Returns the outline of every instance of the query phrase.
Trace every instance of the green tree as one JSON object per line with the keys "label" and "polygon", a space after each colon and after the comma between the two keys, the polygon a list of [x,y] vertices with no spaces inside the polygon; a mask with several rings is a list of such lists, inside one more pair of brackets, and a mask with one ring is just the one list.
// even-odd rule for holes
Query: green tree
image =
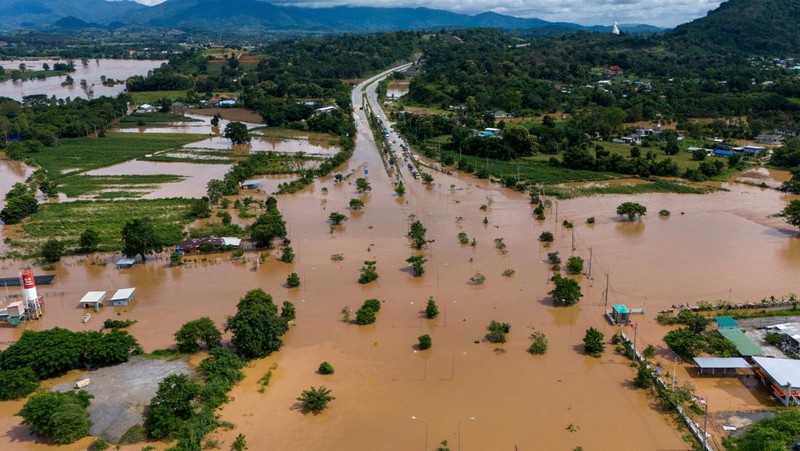
{"label": "green tree", "polygon": [[300,403],[304,411],[310,412],[315,414],[319,414],[327,408],[329,403],[336,399],[331,394],[331,390],[321,385],[319,388],[312,387],[306,391],[305,389],[297,399]]}
{"label": "green tree", "polygon": [[192,353],[197,352],[200,348],[200,342],[204,343],[209,350],[221,345],[222,336],[220,331],[209,317],[203,317],[185,323],[174,335],[179,351],[183,353]]}
{"label": "green tree", "polygon": [[430,297],[427,303],[425,311],[426,317],[428,319],[433,319],[437,317],[439,313],[438,307],[433,297]]}
{"label": "green tree", "polygon": [[126,223],[123,227],[121,233],[123,241],[123,254],[129,257],[135,257],[139,254],[144,261],[147,255],[162,251],[162,242],[149,219],[145,218],[134,219]]}
{"label": "green tree", "polygon": [[510,324],[506,323],[502,323],[492,320],[487,328],[488,331],[484,338],[491,343],[505,343],[506,339],[505,335],[510,332]]}
{"label": "green tree", "polygon": [[361,210],[364,206],[364,202],[361,200],[356,198],[352,198],[349,202],[349,208],[352,210]]}
{"label": "green tree", "polygon": [[293,263],[295,259],[295,255],[291,246],[286,245],[282,249],[282,253],[280,258],[282,262],[287,263]]}
{"label": "green tree", "polygon": [[792,200],[782,211],[775,215],[775,216],[784,218],[788,224],[796,227],[800,227],[800,200]]}
{"label": "green tree", "polygon": [[232,121],[227,124],[224,130],[224,137],[231,140],[232,144],[239,145],[251,142],[251,137],[246,125],[243,123],[236,121]]}
{"label": "green tree", "polygon": [[335,373],[335,369],[334,368],[331,364],[326,361],[324,361],[319,365],[318,372],[319,374],[326,375],[331,375]]}
{"label": "green tree", "polygon": [[88,228],[83,231],[79,238],[80,252],[85,253],[91,253],[97,250],[100,242],[100,236],[98,232],[92,228]]}
{"label": "green tree", "polygon": [[374,323],[376,319],[376,313],[380,311],[381,305],[379,300],[375,299],[370,299],[365,301],[362,305],[356,312],[356,323],[360,325],[365,325]]}
{"label": "green tree", "polygon": [[213,205],[217,204],[225,193],[225,183],[223,180],[215,179],[211,179],[207,184],[206,194],[210,203]]}
{"label": "green tree", "polygon": [[335,211],[329,214],[329,220],[332,225],[339,225],[343,222],[347,220],[347,217],[343,214],[339,212]]}
{"label": "green tree", "polygon": [[655,376],[653,372],[648,366],[646,362],[640,361],[638,365],[637,373],[633,381],[635,386],[646,389],[651,387],[655,379]]}
{"label": "green tree", "polygon": [[51,440],[56,444],[70,444],[88,435],[91,424],[86,410],[93,396],[82,390],[78,392],[50,392],[37,394],[29,399],[18,414],[23,419],[22,423],[30,426],[31,432],[37,435]]}
{"label": "green tree", "polygon": [[554,305],[570,306],[576,304],[582,296],[580,285],[574,279],[562,277],[561,275],[556,273],[551,278],[551,280],[554,284],[554,288],[548,293],[554,300]]}
{"label": "green tree", "polygon": [[570,256],[567,261],[566,268],[567,272],[575,274],[581,273],[584,268],[584,261],[581,257],[577,256]]}
{"label": "green tree", "polygon": [[201,386],[185,374],[173,374],[164,378],[159,384],[158,390],[155,396],[151,401],[149,411],[144,425],[147,432],[150,437],[159,439],[174,436],[181,428],[184,422],[190,419],[194,411],[196,399],[200,392]]}
{"label": "green tree", "polygon": [[552,232],[546,231],[544,231],[540,234],[539,239],[541,241],[547,243],[554,241],[554,236]]}
{"label": "green tree", "polygon": [[214,127],[218,127],[221,117],[218,113],[215,113],[210,121],[210,125],[211,125]]}
{"label": "green tree", "polygon": [[276,238],[285,238],[287,233],[286,226],[281,214],[277,208],[268,208],[267,212],[258,217],[255,222],[250,228],[250,234],[251,238],[258,247],[270,247],[272,242]]}
{"label": "green tree", "polygon": [[412,241],[412,245],[417,249],[421,249],[427,244],[426,235],[427,230],[424,226],[419,220],[416,220],[411,223],[408,236]]}
{"label": "green tree", "polygon": [[60,261],[65,251],[64,243],[58,240],[54,239],[50,239],[42,245],[41,252],[42,257],[46,263],[54,263]]}
{"label": "green tree", "polygon": [[296,319],[296,310],[294,304],[289,301],[284,301],[282,305],[280,316],[288,322],[292,321]]}
{"label": "green tree", "polygon": [[362,177],[360,177],[356,179],[356,189],[358,193],[363,194],[370,192],[372,188],[368,180]]}
{"label": "green tree", "polygon": [[0,212],[0,219],[6,224],[16,224],[22,221],[26,217],[31,215],[38,211],[38,203],[33,193],[29,192],[28,188],[25,184],[16,183],[12,189],[5,196],[6,203],[4,208]]}
{"label": "green tree", "polygon": [[36,375],[30,367],[23,368],[6,370],[0,370],[0,400],[18,399],[26,396],[36,390],[39,384]]}
{"label": "green tree", "polygon": [[358,280],[358,283],[363,284],[369,283],[379,278],[376,268],[376,261],[372,260],[373,261],[364,261],[364,265],[361,269],[361,273]]}
{"label": "green tree", "polygon": [[412,268],[413,276],[416,277],[421,277],[424,273],[424,263],[428,261],[424,256],[420,255],[416,255],[408,258],[406,260],[407,263],[411,264]]}
{"label": "green tree", "polygon": [[403,181],[398,181],[398,182],[395,186],[394,190],[397,195],[401,197],[405,195],[406,191],[405,185],[401,182]]}
{"label": "green tree", "polygon": [[638,203],[632,202],[624,202],[617,207],[616,212],[619,215],[628,215],[629,220],[633,220],[637,218],[645,215],[647,210],[646,207]]}
{"label": "green tree", "polygon": [[182,265],[184,263],[183,258],[183,253],[175,251],[170,254],[170,266],[173,267]]}
{"label": "green tree", "polygon": [[732,451],[784,451],[792,445],[800,434],[800,411],[793,409],[778,412],[774,417],[763,419],[755,423],[742,434],[724,440],[725,449]]}
{"label": "green tree", "polygon": [[529,353],[537,355],[544,355],[548,347],[548,342],[546,337],[544,333],[540,331],[534,331],[530,337],[532,341],[528,349]]}
{"label": "green tree", "polygon": [[418,346],[420,350],[426,350],[432,347],[432,340],[430,336],[431,335],[426,334],[418,337]]}
{"label": "green tree", "polygon": [[300,278],[298,274],[294,272],[291,272],[287,277],[287,281],[286,281],[288,289],[289,288],[295,288],[300,286]]}
{"label": "green tree", "polygon": [[604,334],[598,330],[592,327],[586,330],[585,336],[583,340],[585,353],[593,356],[594,357],[599,357],[603,353],[605,349]]}
{"label": "green tree", "polygon": [[283,345],[282,337],[288,329],[288,323],[287,319],[278,315],[278,307],[273,303],[272,298],[261,289],[256,289],[248,292],[240,301],[237,306],[237,313],[233,316],[229,316],[227,321],[226,330],[232,332],[232,343],[241,356],[247,359],[259,358],[264,357],[279,349]]}

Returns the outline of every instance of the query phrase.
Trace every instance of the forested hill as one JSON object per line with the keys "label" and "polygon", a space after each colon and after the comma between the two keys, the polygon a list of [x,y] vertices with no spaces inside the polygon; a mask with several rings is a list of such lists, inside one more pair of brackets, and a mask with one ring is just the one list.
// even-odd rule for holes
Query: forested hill
{"label": "forested hill", "polygon": [[740,51],[775,56],[786,54],[797,54],[800,50],[800,0],[728,0],[715,10],[709,12],[707,16],[679,26],[670,33],[670,38],[676,42],[690,45],[709,46],[719,49],[736,49]]}

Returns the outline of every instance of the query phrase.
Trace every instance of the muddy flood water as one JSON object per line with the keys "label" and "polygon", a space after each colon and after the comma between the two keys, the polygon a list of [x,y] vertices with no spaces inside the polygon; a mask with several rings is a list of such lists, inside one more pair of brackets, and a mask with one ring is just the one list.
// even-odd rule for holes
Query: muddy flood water
{"label": "muddy flood water", "polygon": [[[414,179],[406,180],[408,192],[398,199],[369,137],[360,131],[356,153],[342,172],[368,170],[373,192],[362,196],[355,193],[354,178],[338,186],[328,177],[297,194],[278,198],[297,258],[294,264],[280,263],[275,252],[260,266],[256,253],[248,253],[246,263],[231,263],[224,254],[190,258],[184,267],[168,268],[166,253],[125,271],[70,257],[56,266],[57,284],[38,288],[46,297],[46,316],[17,328],[0,327],[0,342],[14,341],[24,331],[60,326],[75,330],[97,330],[105,318],[138,319],[129,330],[148,351],[173,345],[172,333],[189,320],[208,315],[222,328],[241,296],[251,289],[262,287],[278,303],[288,299],[297,306],[297,321],[284,338],[285,346],[271,357],[253,362],[219,414],[237,429],[213,433],[227,449],[237,434],[245,434],[250,449],[301,450],[432,450],[445,438],[454,450],[571,450],[580,445],[588,450],[691,449],[670,418],[655,408],[656,400],[633,386],[634,369],[609,346],[600,359],[584,356],[582,342],[585,329],[596,326],[609,338],[616,330],[602,318],[606,272],[610,279],[609,302],[647,308],[645,314],[634,318],[638,325],[638,346],[656,345],[660,360],[671,370],[672,362],[661,338],[666,330],[655,323],[656,312],[676,304],[722,299],[740,301],[799,291],[800,238],[779,219],[768,217],[783,208],[790,198],[776,191],[740,184],[725,185],[726,190],[707,195],[652,194],[635,197],[650,213],[640,222],[621,221],[613,212],[631,196],[602,196],[555,202],[545,221],[535,221],[527,197],[472,178],[434,173],[435,185],[429,189]],[[575,308],[554,308],[546,293],[551,289],[547,252],[581,256],[588,262],[591,247],[592,277],[578,276],[585,297]],[[109,290],[136,286],[136,298],[129,307],[104,308],[83,325],[77,302],[87,290]],[[22,403],[0,403],[0,449],[46,449],[45,445],[33,443],[14,415]],[[423,277],[413,278],[405,258],[415,254],[405,236],[412,215],[424,224],[431,242],[422,253],[428,259]],[[297,409],[296,398],[304,388],[321,385],[331,388],[336,398],[321,415],[305,415]],[[343,322],[340,312],[345,305],[355,310],[369,297],[383,301],[376,325],[360,326]],[[480,342],[491,319],[512,324],[507,343],[499,345]],[[532,330],[544,331],[550,344],[544,357],[527,354]],[[356,283],[363,260],[376,260],[380,279],[365,286]],[[432,295],[442,312],[436,320],[424,320],[424,305]],[[698,397],[715,388],[682,369],[678,375],[698,385]],[[333,210],[346,213],[350,220],[332,230],[326,219]],[[23,262],[1,261],[0,274],[14,276]],[[426,351],[415,350],[418,335],[430,334],[434,347]],[[542,231],[553,231],[557,240],[548,248],[536,241]],[[264,393],[258,393],[259,380],[274,365],[278,365]],[[288,273],[298,272],[302,286],[289,290],[284,284]],[[348,201],[357,196],[367,204],[361,212],[348,212]],[[323,360],[336,368],[335,375],[321,376],[315,371]],[[467,280],[478,271],[486,276],[485,285],[470,285]],[[456,236],[462,230],[478,245],[460,245]],[[502,238],[508,249],[505,254],[495,248],[495,238]],[[573,231],[560,226],[564,218],[575,222],[573,251]],[[669,218],[657,217],[661,208],[673,212]],[[511,278],[501,275],[506,268],[516,270]],[[589,216],[597,218],[594,225],[585,224]],[[344,261],[330,259],[341,252]]]}
{"label": "muddy flood water", "polygon": [[[78,97],[86,98],[86,94],[80,85],[80,80],[86,80],[88,85],[93,85],[94,97],[107,96],[115,96],[125,90],[124,80],[135,75],[146,75],[148,71],[158,67],[166,61],[158,60],[145,60],[93,59],[88,61],[87,65],[83,66],[80,60],[74,60],[76,71],[69,74],[74,80],[74,86],[61,86],[67,76],[60,76],[20,81],[7,80],[0,83],[0,97],[8,97],[19,101],[25,96],[42,94],[59,98]],[[27,70],[42,70],[45,63],[51,66],[57,62],[66,62],[66,60],[15,60],[13,61],[0,61],[0,65],[8,70],[15,70],[19,68],[20,62],[26,64]],[[101,76],[124,82],[111,86],[103,86]]]}

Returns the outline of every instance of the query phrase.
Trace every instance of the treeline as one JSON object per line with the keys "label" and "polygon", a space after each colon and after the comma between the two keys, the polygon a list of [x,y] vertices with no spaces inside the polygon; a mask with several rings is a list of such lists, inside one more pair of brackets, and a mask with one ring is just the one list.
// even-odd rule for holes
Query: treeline
{"label": "treeline", "polygon": [[[749,60],[742,54],[720,54],[697,48],[681,48],[680,52],[669,51],[675,44],[663,36],[618,36],[590,33],[531,39],[528,46],[518,47],[520,36],[495,30],[466,30],[453,32],[460,40],[439,39],[425,44],[424,73],[412,81],[408,98],[411,102],[443,108],[457,107],[462,115],[480,117],[488,112],[502,110],[520,117],[557,111],[602,116],[607,108],[619,108],[624,122],[667,120],[683,121],[688,118],[717,118],[730,125],[736,118],[746,116],[756,119],[743,127],[714,125],[733,137],[750,137],[777,127],[797,128],[800,123],[800,106],[785,98],[798,92],[798,82],[791,72],[759,60]],[[615,65],[622,71],[607,72]],[[607,78],[612,83],[596,84]]]}
{"label": "treeline", "polygon": [[31,393],[38,385],[37,380],[47,379],[65,374],[70,370],[102,367],[127,362],[132,354],[141,352],[141,348],[135,338],[125,331],[114,329],[107,333],[93,331],[87,332],[74,332],[61,328],[55,328],[43,331],[24,331],[19,340],[4,351],[0,352],[0,381],[4,380],[9,383],[0,385],[0,399],[16,399]]}
{"label": "treeline", "polygon": [[22,103],[8,98],[0,98],[0,150],[4,150],[11,159],[23,159],[26,153],[35,153],[38,146],[55,146],[60,138],[82,137],[106,129],[114,120],[123,116],[127,109],[128,96],[121,95],[114,98],[106,97],[90,100],[80,98],[70,99],[58,99],[44,95],[33,95],[24,97]]}

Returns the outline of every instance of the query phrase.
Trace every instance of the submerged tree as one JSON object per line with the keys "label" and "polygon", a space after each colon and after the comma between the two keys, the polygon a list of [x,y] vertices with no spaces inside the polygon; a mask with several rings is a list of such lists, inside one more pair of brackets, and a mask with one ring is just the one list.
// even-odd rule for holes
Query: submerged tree
{"label": "submerged tree", "polygon": [[251,137],[247,128],[246,124],[236,121],[232,121],[227,124],[224,130],[224,134],[225,138],[230,139],[232,143],[238,145],[248,143],[251,141]]}
{"label": "submerged tree", "polygon": [[633,220],[637,218],[645,215],[647,210],[646,207],[638,203],[632,202],[624,202],[617,207],[616,212],[619,215],[624,215],[628,216],[629,220]]}
{"label": "submerged tree", "polygon": [[123,248],[123,254],[132,258],[140,255],[144,261],[147,255],[162,251],[162,242],[149,219],[145,218],[139,218],[128,222],[124,225],[122,230]]}

